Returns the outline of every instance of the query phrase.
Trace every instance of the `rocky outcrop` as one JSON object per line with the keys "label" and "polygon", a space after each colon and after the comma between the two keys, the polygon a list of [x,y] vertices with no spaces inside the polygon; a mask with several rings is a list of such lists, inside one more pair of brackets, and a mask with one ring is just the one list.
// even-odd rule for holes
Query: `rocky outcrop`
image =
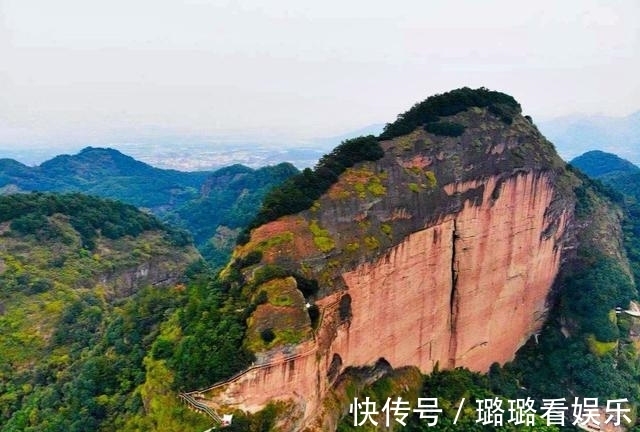
{"label": "rocky outcrop", "polygon": [[175,285],[182,276],[187,265],[196,260],[198,256],[196,252],[192,250],[188,250],[189,254],[179,255],[154,257],[128,268],[115,271],[104,274],[99,277],[99,283],[104,286],[108,287],[111,293],[114,298],[123,298],[131,295],[138,291],[141,287],[149,285],[157,287],[164,287]]}
{"label": "rocky outcrop", "polygon": [[299,345],[281,347],[279,354],[201,395],[210,404],[221,410],[236,408],[254,412],[274,400],[291,400],[298,411],[298,424],[291,430],[312,429],[324,396],[340,373],[350,366],[372,365],[382,358],[393,367],[414,365],[427,374],[438,364],[442,369],[462,366],[485,372],[492,363],[509,361],[521,345],[542,326],[547,308],[547,301],[571,233],[567,228],[574,208],[560,159],[532,124],[520,116],[507,126],[482,108],[464,112],[452,117],[468,129],[460,138],[438,138],[422,130],[382,143],[386,155],[379,161],[364,163],[347,170],[323,197],[308,211],[280,219],[253,230],[250,242],[236,251],[236,257],[246,256],[253,249],[262,251],[262,263],[285,267],[319,282],[319,293],[314,299],[321,309],[320,323],[312,338]]}
{"label": "rocky outcrop", "polygon": [[[561,215],[553,234],[545,234],[551,222],[546,215],[553,197],[553,189],[547,177],[531,173],[518,175],[502,183],[500,197],[493,202],[485,195],[479,207],[467,201],[459,213],[447,216],[433,225],[414,233],[373,262],[366,262],[343,274],[346,289],[319,301],[323,311],[323,320],[315,339],[297,347],[294,351],[252,369],[228,385],[217,388],[215,400],[223,406],[234,406],[253,411],[276,399],[294,398],[305,410],[304,418],[312,416],[321,401],[322,392],[330,385],[331,365],[339,359],[339,368],[372,364],[382,357],[393,366],[415,365],[428,374],[437,363],[442,367],[464,366],[477,371],[486,371],[492,363],[509,361],[524,341],[542,325],[547,297],[560,263],[559,241],[565,230],[567,214]],[[340,298],[350,298],[350,311],[347,320],[340,317]],[[483,183],[487,195],[493,190],[496,179],[492,177]],[[450,190],[459,191],[465,184],[452,184]]]}

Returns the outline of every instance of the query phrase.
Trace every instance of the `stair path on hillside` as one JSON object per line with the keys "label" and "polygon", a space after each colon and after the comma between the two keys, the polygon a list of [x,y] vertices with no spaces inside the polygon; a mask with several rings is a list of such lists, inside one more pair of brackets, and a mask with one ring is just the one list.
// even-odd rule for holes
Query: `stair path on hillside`
{"label": "stair path on hillside", "polygon": [[[257,365],[253,365],[246,369],[235,374],[229,378],[218,382],[204,389],[188,392],[180,393],[179,397],[185,402],[198,412],[202,412],[210,416],[217,424],[222,424],[222,418],[209,406],[198,401],[197,398],[210,391],[227,385],[236,381],[252,371],[272,367],[299,358],[307,356],[317,351],[317,345],[304,352],[296,354]],[[325,311],[338,305],[343,296],[339,296],[338,299],[322,307],[318,323],[318,329],[320,328],[325,315]],[[316,330],[313,333],[313,339],[316,340]]]}
{"label": "stair path on hillside", "polygon": [[223,420],[215,411],[208,406],[197,401],[191,394],[185,393],[180,393],[179,396],[182,400],[186,402],[195,410],[199,412],[202,412],[208,415],[218,424],[222,424]]}

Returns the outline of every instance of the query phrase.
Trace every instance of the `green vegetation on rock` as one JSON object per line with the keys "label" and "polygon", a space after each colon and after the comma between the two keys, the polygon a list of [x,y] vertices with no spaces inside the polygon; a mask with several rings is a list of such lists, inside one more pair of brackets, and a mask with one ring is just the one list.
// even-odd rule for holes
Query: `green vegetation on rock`
{"label": "green vegetation on rock", "polygon": [[410,191],[415,193],[419,193],[421,190],[420,186],[416,183],[415,183],[412,182],[408,184],[408,187]]}
{"label": "green vegetation on rock", "polygon": [[356,138],[345,141],[330,153],[323,156],[313,170],[307,168],[301,173],[285,181],[282,185],[271,190],[265,197],[257,216],[241,234],[238,238],[238,244],[245,244],[249,239],[249,230],[285,215],[294,214],[312,207],[315,201],[335,183],[340,175],[348,168],[359,162],[366,161],[374,161],[382,157],[384,153],[375,137],[369,136]]}
{"label": "green vegetation on rock", "polygon": [[309,225],[309,227],[313,235],[313,239],[314,243],[318,249],[325,253],[330,251],[335,248],[335,242],[332,238],[328,230],[320,228],[316,220],[312,220]]}
{"label": "green vegetation on rock", "polygon": [[399,115],[396,121],[385,126],[384,132],[380,135],[380,139],[385,140],[409,134],[419,127],[425,126],[438,135],[459,136],[462,132],[459,125],[452,126],[445,123],[438,124],[440,118],[453,115],[473,107],[487,107],[491,113],[495,114],[506,123],[510,123],[515,115],[521,113],[521,108],[514,98],[506,94],[481,88],[475,90],[466,87],[441,94],[432,96],[414,106],[408,111]]}
{"label": "green vegetation on rock", "polygon": [[434,122],[426,123],[424,126],[425,131],[432,133],[436,135],[450,137],[458,137],[462,135],[465,130],[465,126],[458,123],[450,122],[438,121],[440,122]]}
{"label": "green vegetation on rock", "polygon": [[437,181],[435,175],[433,171],[426,170],[424,173],[425,177],[426,177],[427,185],[430,188],[435,188],[437,185]]}

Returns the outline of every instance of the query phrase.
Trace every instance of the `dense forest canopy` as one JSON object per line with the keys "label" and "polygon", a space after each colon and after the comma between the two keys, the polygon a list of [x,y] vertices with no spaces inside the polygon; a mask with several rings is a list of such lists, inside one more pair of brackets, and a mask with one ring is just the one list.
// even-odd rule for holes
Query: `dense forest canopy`
{"label": "dense forest canopy", "polygon": [[[143,212],[128,204],[77,194],[32,193],[0,196],[0,366],[0,431],[52,431],[125,430],[127,419],[143,412],[144,404],[140,391],[147,379],[144,361],[163,323],[175,308],[184,303],[186,291],[166,286],[182,279],[188,264],[198,256],[185,232],[165,226],[152,215]],[[189,412],[180,415],[189,419]],[[196,424],[200,419],[194,414]]]}
{"label": "dense forest canopy", "polygon": [[521,112],[521,106],[512,96],[499,92],[489,90],[485,88],[473,89],[466,87],[432,96],[421,102],[416,104],[408,111],[399,115],[396,121],[392,123],[388,123],[379,138],[385,140],[404,135],[410,133],[419,127],[426,126],[428,131],[430,127],[435,134],[458,136],[459,131],[453,130],[454,126],[434,126],[441,118],[456,114],[472,107],[486,108],[505,122],[510,123],[513,117]]}
{"label": "dense forest canopy", "polygon": [[95,197],[79,194],[30,193],[0,196],[0,222],[11,221],[11,229],[23,234],[32,234],[44,240],[57,235],[55,226],[50,223],[47,217],[57,213],[68,216],[71,224],[82,236],[83,245],[89,250],[93,249],[95,237],[99,234],[111,239],[116,239],[126,235],[135,236],[147,230],[164,230],[176,245],[183,246],[190,243],[190,236],[184,231],[166,226],[153,216],[142,212],[133,206],[116,201],[106,200]]}
{"label": "dense forest canopy", "polygon": [[579,169],[591,177],[606,182],[609,180],[619,184],[617,179],[621,176],[632,174],[640,174],[640,168],[628,161],[614,154],[609,153],[597,150],[593,150],[585,153],[571,160],[571,165]]}

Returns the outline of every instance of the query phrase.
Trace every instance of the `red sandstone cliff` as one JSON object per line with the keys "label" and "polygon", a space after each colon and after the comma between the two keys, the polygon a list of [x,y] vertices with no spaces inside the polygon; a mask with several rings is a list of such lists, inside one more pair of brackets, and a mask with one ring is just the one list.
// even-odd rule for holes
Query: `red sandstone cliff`
{"label": "red sandstone cliff", "polygon": [[[259,363],[231,381],[215,387],[200,395],[207,403],[222,410],[236,408],[255,412],[274,400],[289,401],[294,423],[286,425],[291,431],[313,426],[323,398],[341,371],[348,366],[371,365],[382,357],[394,367],[415,365],[428,374],[433,368],[462,366],[485,372],[493,362],[509,361],[524,341],[542,325],[548,296],[558,270],[573,204],[563,198],[557,158],[537,130],[521,116],[507,127],[485,110],[477,109],[454,116],[468,128],[461,138],[440,138],[421,131],[383,143],[385,155],[380,161],[360,164],[344,173],[336,184],[310,210],[294,216],[288,216],[255,229],[249,243],[235,251],[238,257],[258,248],[263,254],[261,265],[274,264],[293,269],[319,282],[320,290],[314,301],[322,311],[318,327],[301,343],[276,346],[258,356]],[[514,151],[528,156],[514,163]],[[260,323],[253,323],[250,332],[260,330]],[[289,308],[305,307],[293,304]]]}
{"label": "red sandstone cliff", "polygon": [[[460,213],[448,216],[433,226],[413,234],[374,263],[367,263],[344,275],[352,301],[352,319],[331,348],[343,357],[343,363],[355,365],[370,364],[382,356],[393,366],[416,365],[426,372],[431,371],[436,362],[445,367],[465,366],[473,370],[486,371],[493,362],[504,362],[512,358],[515,351],[542,323],[546,297],[558,270],[560,254],[556,242],[564,231],[564,216],[558,231],[551,237],[540,236],[546,226],[545,215],[553,194],[546,178],[529,175],[519,175],[502,184],[502,195],[492,204],[485,195],[482,206],[473,206],[467,202]],[[373,334],[376,344],[367,343]]]}

